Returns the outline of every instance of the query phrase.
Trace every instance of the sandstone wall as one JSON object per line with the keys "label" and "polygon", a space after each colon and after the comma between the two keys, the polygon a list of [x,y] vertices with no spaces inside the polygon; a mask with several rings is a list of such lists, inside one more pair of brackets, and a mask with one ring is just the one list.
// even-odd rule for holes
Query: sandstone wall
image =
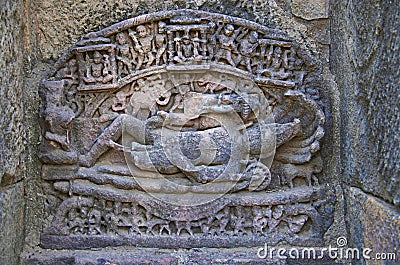
{"label": "sandstone wall", "polygon": [[399,32],[400,22],[399,1],[332,1],[332,25],[331,68],[341,92],[341,107],[340,114],[342,118],[341,137],[341,158],[343,170],[343,185],[346,191],[346,197],[348,208],[346,219],[353,244],[357,246],[373,247],[375,251],[390,251],[399,253],[399,236],[400,174],[399,159],[400,153],[399,128],[400,124],[399,113],[399,85],[400,69],[399,58],[400,36]]}
{"label": "sandstone wall", "polygon": [[24,187],[21,181],[25,175],[25,167],[24,162],[26,155],[26,130],[24,114],[23,90],[24,76],[23,60],[24,38],[23,28],[24,14],[24,8],[23,1],[14,1],[2,0],[0,3],[0,33],[1,31],[0,42],[0,108],[1,112],[0,119],[0,264],[16,264],[20,252],[23,244],[23,238],[24,224],[23,220],[24,206]]}

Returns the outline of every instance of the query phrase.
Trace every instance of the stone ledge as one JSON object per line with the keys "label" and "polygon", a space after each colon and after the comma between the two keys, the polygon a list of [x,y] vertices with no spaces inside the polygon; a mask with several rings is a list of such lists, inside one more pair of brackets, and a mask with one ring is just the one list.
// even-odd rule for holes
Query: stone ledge
{"label": "stone ledge", "polygon": [[37,249],[31,252],[23,254],[21,265],[78,265],[118,265],[149,264],[229,264],[283,264],[293,265],[300,264],[319,264],[323,265],[334,264],[340,264],[328,257],[318,260],[307,260],[301,259],[297,260],[289,259],[282,259],[280,260],[275,257],[271,259],[262,259],[256,256],[258,248],[242,248],[226,249],[198,248],[187,250],[175,250],[147,248],[115,248],[113,249],[100,249],[84,251],[66,251]]}

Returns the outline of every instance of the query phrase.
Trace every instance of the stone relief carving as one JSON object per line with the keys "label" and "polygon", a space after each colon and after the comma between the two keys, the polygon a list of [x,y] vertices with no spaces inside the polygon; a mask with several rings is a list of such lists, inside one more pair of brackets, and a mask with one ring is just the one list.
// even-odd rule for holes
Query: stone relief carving
{"label": "stone relief carving", "polygon": [[[187,247],[188,241],[181,238],[192,238],[190,246],[250,246],[266,242],[276,243],[284,241],[294,244],[318,244],[331,223],[334,197],[322,178],[323,169],[319,151],[324,132],[325,117],[319,95],[319,66],[281,31],[229,16],[189,10],[177,10],[147,15],[125,21],[86,36],[61,57],[52,76],[43,82],[42,90],[43,100],[42,118],[43,138],[40,155],[43,165],[42,174],[48,199],[48,208],[54,219],[42,235],[42,246],[53,248],[84,248],[101,245],[114,245],[129,244],[164,247]],[[61,244],[60,238],[77,238],[82,239],[79,246],[68,240]]]}

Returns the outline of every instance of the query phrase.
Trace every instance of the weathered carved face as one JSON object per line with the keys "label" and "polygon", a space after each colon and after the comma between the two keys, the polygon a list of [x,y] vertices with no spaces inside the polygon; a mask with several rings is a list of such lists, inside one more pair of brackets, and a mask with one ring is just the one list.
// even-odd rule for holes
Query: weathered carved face
{"label": "weathered carved face", "polygon": [[234,28],[232,24],[231,26],[230,24],[226,26],[224,32],[226,36],[232,36],[233,32],[234,32]]}
{"label": "weathered carved face", "polygon": [[146,37],[147,35],[147,34],[145,26],[141,25],[137,27],[137,32],[139,37],[142,38]]}
{"label": "weathered carved face", "polygon": [[76,59],[71,59],[68,64],[69,67],[71,71],[75,70],[77,67],[77,63]]}
{"label": "weathered carved face", "polygon": [[165,32],[166,23],[161,21],[158,23],[158,29],[159,33],[161,33]]}
{"label": "weathered carved face", "polygon": [[126,36],[122,33],[121,33],[117,35],[117,42],[121,45],[122,45],[126,44],[127,40],[126,41]]}
{"label": "weathered carved face", "polygon": [[93,63],[100,64],[102,60],[102,57],[100,53],[96,51],[94,54],[93,60],[95,62]]}
{"label": "weathered carved face", "polygon": [[252,43],[256,43],[258,39],[258,33],[256,31],[252,31],[249,35],[249,42]]}
{"label": "weathered carved face", "polygon": [[275,50],[275,56],[279,58],[280,56],[281,58],[282,51],[280,47],[277,47]]}
{"label": "weathered carved face", "polygon": [[190,44],[190,40],[188,36],[184,36],[186,37],[183,37],[183,43],[186,45]]}

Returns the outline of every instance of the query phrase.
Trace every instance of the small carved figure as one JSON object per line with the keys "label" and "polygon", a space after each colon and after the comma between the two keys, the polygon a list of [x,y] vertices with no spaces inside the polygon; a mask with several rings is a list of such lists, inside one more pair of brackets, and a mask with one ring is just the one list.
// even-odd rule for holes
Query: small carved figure
{"label": "small carved figure", "polygon": [[84,234],[88,226],[88,211],[86,207],[81,207],[83,208],[78,209],[80,211],[76,215],[77,209],[72,209],[69,212],[69,225],[72,230],[71,232],[74,234]]}
{"label": "small carved figure", "polygon": [[257,71],[258,74],[262,73],[263,70],[269,68],[271,64],[272,60],[273,50],[274,52],[274,46],[269,44],[269,49],[267,54],[267,47],[268,45],[265,43],[261,43],[260,54],[260,58],[258,62],[258,66]]}
{"label": "small carved figure", "polygon": [[133,82],[128,91],[126,91],[123,89],[122,89],[116,93],[113,104],[112,105],[112,110],[116,112],[123,111],[125,111],[127,107],[127,98],[131,96],[134,93],[135,89],[134,83]]}
{"label": "small carved figure", "polygon": [[115,234],[117,235],[119,234],[119,230],[118,228],[120,220],[121,210],[121,203],[119,202],[115,202],[111,211],[106,214],[105,218],[107,222],[107,233],[111,234]]}
{"label": "small carved figure", "polygon": [[101,229],[100,231],[101,221],[101,212],[97,209],[93,209],[89,212],[88,219],[88,225],[89,223],[88,231],[88,235],[93,235],[102,234]]}
{"label": "small carved figure", "polygon": [[265,75],[269,77],[284,80],[290,77],[291,76],[291,72],[286,72],[284,66],[284,64],[282,56],[282,51],[281,47],[277,46],[274,50],[271,63],[270,68],[264,69],[259,71],[260,75]]}
{"label": "small carved figure", "polygon": [[233,235],[245,235],[248,233],[247,229],[252,227],[253,224],[251,219],[249,218],[248,217],[246,210],[246,208],[242,206],[236,206],[235,209],[235,214],[231,216],[231,223],[234,227],[233,231]]}
{"label": "small carved figure", "polygon": [[77,60],[74,58],[73,58],[68,61],[67,65],[58,72],[57,76],[61,77],[59,78],[69,79],[73,82],[71,83],[77,83],[78,77],[78,67]]}
{"label": "small carved figure", "polygon": [[318,186],[318,180],[314,174],[322,172],[322,161],[317,158],[312,161],[308,163],[299,165],[290,164],[278,163],[274,166],[274,171],[281,176],[281,184],[288,184],[290,188],[294,187],[293,181],[297,178],[302,178],[306,179],[309,187],[312,187],[312,179]]}
{"label": "small carved figure", "polygon": [[274,207],[273,206],[271,218],[269,220],[268,226],[269,228],[268,233],[275,232],[273,233],[277,233],[279,224],[283,221],[284,215],[284,209],[283,205],[278,205]]}
{"label": "small carved figure", "polygon": [[177,49],[177,56],[174,57],[174,61],[181,63],[194,60],[195,61],[201,61],[203,57],[199,54],[199,39],[197,38],[195,42],[195,39],[191,40],[188,34],[186,34],[181,38],[175,38],[176,45]]}
{"label": "small carved figure", "polygon": [[253,218],[253,234],[258,235],[264,235],[265,231],[264,230],[268,225],[268,221],[267,217],[263,211],[262,207],[260,206],[255,206],[252,208]]}
{"label": "small carved figure", "polygon": [[61,87],[53,88],[49,87],[47,94],[47,105],[45,111],[45,118],[48,124],[48,128],[44,136],[47,140],[55,142],[59,144],[64,151],[70,151],[70,132],[72,124],[73,119],[75,118],[75,114],[71,108],[67,106],[63,106],[62,99],[63,95],[61,91],[63,91],[62,86]]}
{"label": "small carved figure", "polygon": [[224,29],[223,34],[218,35],[217,33],[217,37],[219,45],[219,50],[218,50],[216,55],[215,56],[215,61],[218,62],[222,59],[226,59],[228,63],[233,66],[236,66],[235,62],[234,62],[232,57],[232,53],[238,53],[236,44],[235,43],[236,38],[240,31],[241,31],[241,27],[240,27],[236,30],[235,30],[233,25],[229,24],[224,27]]}
{"label": "small carved figure", "polygon": [[[305,73],[301,68],[303,64],[303,61],[299,58],[296,57],[297,53],[296,51],[292,46],[291,49],[284,52],[283,59],[283,66],[287,71],[287,72],[292,74],[292,77],[294,80],[298,85],[300,88],[303,84],[303,81]],[[313,98],[316,100],[318,99]]]}
{"label": "small carved figure", "polygon": [[177,87],[178,94],[175,95],[174,102],[173,106],[170,108],[170,112],[174,112],[176,109],[180,109],[183,110],[183,106],[182,104],[186,94],[188,94],[192,89],[190,82],[188,82],[182,84]]}
{"label": "small carved figure", "polygon": [[[255,31],[251,31],[248,38],[244,40],[241,34],[238,38],[239,43],[240,41],[239,52],[240,52],[236,60],[236,64],[238,65],[243,64],[249,72],[252,72],[252,66],[251,59],[254,55],[255,57],[255,51],[258,46],[258,33]],[[245,34],[248,31],[244,31]]]}
{"label": "small carved figure", "polygon": [[134,89],[135,91],[133,95],[130,99],[130,107],[132,108],[130,112],[132,116],[136,117],[142,120],[146,119],[151,113],[151,115],[155,115],[157,111],[157,107],[156,105],[155,98],[152,98],[152,96],[148,90],[144,89],[145,88],[144,83],[145,85],[145,81],[143,79],[139,79],[136,81],[136,85]]}
{"label": "small carved figure", "polygon": [[116,39],[117,43],[116,52],[116,57],[118,64],[118,74],[121,78],[123,73],[124,74],[126,75],[133,72],[132,64],[133,59],[133,53],[132,49],[128,43],[127,37],[126,37],[125,33],[121,32],[122,33],[117,34]]}
{"label": "small carved figure", "polygon": [[[208,25],[210,30],[210,34],[206,45],[208,53],[208,59],[211,60],[214,58],[215,54],[215,49],[217,42],[217,35],[219,34],[220,30],[216,29],[216,24],[213,22],[209,22]],[[220,28],[222,28],[222,25],[220,25]]]}
{"label": "small carved figure", "polygon": [[155,41],[154,42],[154,47],[156,54],[156,65],[166,64],[167,62],[167,58],[166,53],[167,43],[166,39],[165,30],[166,23],[161,21],[158,24],[158,33],[154,34]]}
{"label": "small carved figure", "polygon": [[144,62],[145,64],[146,62],[146,67],[150,67],[153,62],[155,58],[153,54],[153,36],[149,35],[146,26],[142,25],[138,25],[136,29],[136,33],[130,29],[129,34],[130,38],[131,37],[134,44],[134,48],[138,53],[138,61],[136,66],[136,70],[142,69],[141,68]]}
{"label": "small carved figure", "polygon": [[211,222],[209,233],[212,235],[223,235],[228,232],[226,228],[231,220],[230,211],[230,207],[225,207],[225,208],[217,213],[214,218],[212,224]]}
{"label": "small carved figure", "polygon": [[113,76],[109,73],[110,69],[110,63],[108,58],[109,56],[105,54],[103,57],[99,51],[95,51],[93,54],[93,60],[91,59],[90,58],[88,54],[86,54],[86,63],[88,63],[86,70],[86,77],[84,77],[84,81],[87,83],[101,83],[105,84],[109,82],[113,79]]}
{"label": "small carved figure", "polygon": [[135,235],[139,234],[139,235],[143,234],[141,228],[145,227],[145,222],[144,215],[141,213],[139,209],[139,205],[135,202],[134,201],[131,205],[130,212],[129,214],[131,226],[128,232],[129,235]]}

